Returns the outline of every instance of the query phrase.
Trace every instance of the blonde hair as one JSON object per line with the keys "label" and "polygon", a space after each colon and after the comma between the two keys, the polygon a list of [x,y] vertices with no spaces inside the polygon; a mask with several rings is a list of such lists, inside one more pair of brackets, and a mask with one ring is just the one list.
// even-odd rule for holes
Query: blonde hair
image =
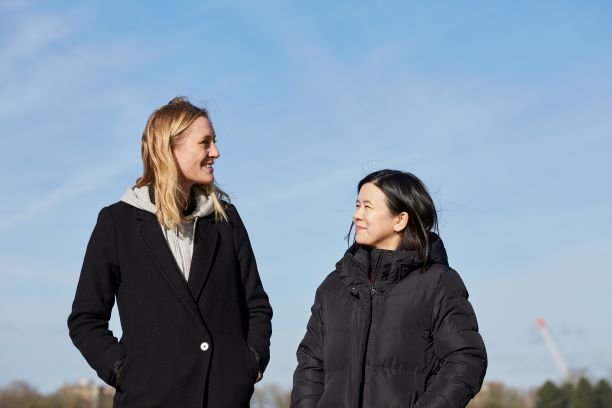
{"label": "blonde hair", "polygon": [[[175,97],[167,104],[155,110],[149,117],[142,136],[141,147],[143,166],[143,175],[136,180],[136,187],[141,187],[147,185],[154,188],[155,195],[156,215],[160,224],[167,229],[173,229],[180,225],[182,210],[187,205],[183,198],[189,196],[190,192],[181,191],[180,174],[172,149],[180,139],[187,128],[199,117],[203,117],[210,121],[208,110],[192,105],[186,97]],[[227,216],[222,205],[221,200],[229,201],[229,196],[214,184],[197,184],[208,196],[212,200],[214,217],[218,221],[227,221]]]}

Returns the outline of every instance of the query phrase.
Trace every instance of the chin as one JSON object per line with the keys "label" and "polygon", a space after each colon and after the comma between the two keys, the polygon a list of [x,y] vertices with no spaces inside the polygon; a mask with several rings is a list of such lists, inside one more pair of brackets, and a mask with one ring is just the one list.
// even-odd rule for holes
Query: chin
{"label": "chin", "polygon": [[197,181],[197,183],[203,185],[212,184],[214,181],[214,177],[204,177]]}

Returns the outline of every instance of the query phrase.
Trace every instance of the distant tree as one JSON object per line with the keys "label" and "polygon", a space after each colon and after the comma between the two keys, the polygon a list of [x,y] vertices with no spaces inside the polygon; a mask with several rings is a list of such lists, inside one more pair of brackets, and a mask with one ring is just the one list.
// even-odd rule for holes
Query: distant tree
{"label": "distant tree", "polygon": [[593,388],[590,383],[585,377],[580,379],[575,388],[572,396],[570,400],[569,408],[582,408],[597,407],[597,400]]}
{"label": "distant tree", "polygon": [[14,381],[7,386],[0,389],[0,408],[15,408],[30,407],[34,406],[41,397],[41,395],[30,385],[24,381]]}
{"label": "distant tree", "polygon": [[518,391],[507,386],[501,383],[493,383],[489,382],[484,385],[480,393],[468,404],[467,408],[526,408],[527,404],[526,397]]}
{"label": "distant tree", "polygon": [[[550,381],[546,381],[536,392],[536,397],[535,408],[567,408],[569,402],[568,387],[565,385],[561,388]],[[571,388],[569,388],[570,392]]]}
{"label": "distant tree", "polygon": [[290,391],[281,389],[280,387],[274,384],[267,384],[269,385],[257,386],[250,403],[251,408],[288,408],[290,405]]}
{"label": "distant tree", "polygon": [[612,408],[612,388],[607,380],[601,379],[594,388],[594,392],[596,401],[596,408]]}
{"label": "distant tree", "polygon": [[569,407],[570,401],[572,398],[575,391],[575,385],[570,382],[566,382],[561,386],[561,390],[565,400],[566,407]]}
{"label": "distant tree", "polygon": [[107,388],[101,388],[93,383],[84,386],[79,384],[67,385],[61,387],[53,393],[48,395],[41,395],[37,390],[27,383],[23,381],[16,381],[3,388],[0,388],[0,408],[112,408],[112,403],[113,393],[109,392]]}

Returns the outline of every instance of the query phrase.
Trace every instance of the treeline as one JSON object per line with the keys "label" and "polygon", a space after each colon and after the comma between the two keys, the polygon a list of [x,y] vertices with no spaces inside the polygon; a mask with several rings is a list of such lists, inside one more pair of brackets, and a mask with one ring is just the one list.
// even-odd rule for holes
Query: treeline
{"label": "treeline", "polygon": [[604,379],[592,382],[585,378],[581,378],[577,381],[558,385],[549,380],[538,388],[526,391],[519,390],[508,387],[500,383],[485,383],[480,393],[468,404],[468,408],[612,408],[612,389],[609,382]]}
{"label": "treeline", "polygon": [[550,381],[548,381],[539,388],[536,393],[536,401],[535,408],[612,408],[612,389],[609,382],[603,379],[594,384],[582,377],[576,384],[568,383],[559,386]]}
{"label": "treeline", "polygon": [[112,408],[112,402],[113,394],[98,386],[92,383],[77,385],[68,385],[60,388],[51,394],[45,395],[38,392],[34,387],[23,381],[16,381],[0,389],[0,408]]}
{"label": "treeline", "polygon": [[[548,381],[538,388],[526,391],[512,388],[500,383],[488,382],[484,384],[481,393],[469,403],[467,408],[612,408],[612,388],[607,380],[602,379],[593,384],[585,378],[581,378],[578,382],[558,385]],[[258,387],[251,402],[251,408],[289,408],[290,392],[273,385]]]}
{"label": "treeline", "polygon": [[[612,408],[612,387],[606,379],[592,382],[582,377],[578,382],[558,385],[550,381],[535,389],[527,391],[517,390],[500,383],[486,382],[480,394],[468,404],[468,408]],[[98,386],[92,382],[63,386],[52,394],[44,395],[25,382],[18,381],[0,389],[0,408],[112,408],[113,388]],[[251,408],[288,408],[290,401],[290,391],[275,385],[257,386],[251,402]]]}

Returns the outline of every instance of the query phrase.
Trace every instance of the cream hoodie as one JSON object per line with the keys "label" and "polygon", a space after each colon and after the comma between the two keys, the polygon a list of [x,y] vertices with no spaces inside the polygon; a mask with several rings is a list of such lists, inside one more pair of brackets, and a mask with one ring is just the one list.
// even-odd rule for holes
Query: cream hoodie
{"label": "cream hoodie", "polygon": [[[164,236],[175,259],[186,281],[189,279],[189,274],[192,258],[195,229],[198,218],[211,214],[213,210],[213,206],[212,202],[202,189],[194,186],[192,193],[195,199],[195,210],[189,215],[183,218],[182,222],[176,229],[172,230],[161,227]],[[156,207],[150,198],[148,186],[128,188],[121,198],[122,201],[135,207],[156,214]]]}

